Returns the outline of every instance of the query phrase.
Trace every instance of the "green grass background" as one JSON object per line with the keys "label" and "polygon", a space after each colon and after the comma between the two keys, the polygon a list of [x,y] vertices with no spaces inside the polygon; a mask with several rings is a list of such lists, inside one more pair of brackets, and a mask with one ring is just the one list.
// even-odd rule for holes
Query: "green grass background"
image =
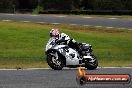
{"label": "green grass background", "polygon": [[48,67],[48,66],[45,60],[45,56],[44,52],[45,46],[49,38],[49,33],[50,29],[54,27],[58,28],[61,32],[65,32],[67,34],[72,38],[73,38],[79,42],[85,42],[90,44],[93,46],[93,50],[99,61],[99,66],[126,66],[132,66],[132,31],[130,31],[126,29],[110,29],[102,28],[88,27],[76,26],[60,25],[40,24],[31,23],[13,22],[4,22],[0,21],[0,68],[19,68],[38,67]]}

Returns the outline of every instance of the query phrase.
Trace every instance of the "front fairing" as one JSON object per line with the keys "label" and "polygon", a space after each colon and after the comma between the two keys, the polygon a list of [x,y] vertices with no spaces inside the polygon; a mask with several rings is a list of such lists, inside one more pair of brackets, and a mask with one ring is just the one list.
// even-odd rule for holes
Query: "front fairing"
{"label": "front fairing", "polygon": [[52,48],[55,44],[55,39],[51,38],[50,38],[46,45],[45,51],[46,51]]}
{"label": "front fairing", "polygon": [[49,40],[46,46],[46,52],[49,50],[55,50],[63,56],[66,58],[62,58],[60,59],[65,59],[66,61],[66,65],[79,65],[79,60],[83,60],[79,57],[79,55],[77,51],[73,49],[68,47],[68,45],[63,45],[59,44],[61,45],[55,44],[55,41],[53,40]]}

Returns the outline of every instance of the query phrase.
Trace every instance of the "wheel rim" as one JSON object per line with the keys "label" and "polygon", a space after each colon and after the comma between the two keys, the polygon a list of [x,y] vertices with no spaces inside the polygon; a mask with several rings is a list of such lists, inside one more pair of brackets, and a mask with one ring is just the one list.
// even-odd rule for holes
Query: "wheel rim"
{"label": "wheel rim", "polygon": [[61,64],[59,60],[57,59],[59,58],[57,58],[53,56],[52,55],[52,60],[53,64],[60,66]]}
{"label": "wheel rim", "polygon": [[89,62],[92,66],[96,65],[96,60],[93,56]]}
{"label": "wheel rim", "polygon": [[93,57],[88,59],[90,60],[87,59],[86,61],[86,65],[91,66],[96,66],[97,65],[97,61],[95,57],[91,56]]}
{"label": "wheel rim", "polygon": [[51,60],[49,61],[55,65],[53,66],[61,66],[61,62],[59,61],[58,54],[56,53],[54,54],[50,53],[51,58],[50,56]]}

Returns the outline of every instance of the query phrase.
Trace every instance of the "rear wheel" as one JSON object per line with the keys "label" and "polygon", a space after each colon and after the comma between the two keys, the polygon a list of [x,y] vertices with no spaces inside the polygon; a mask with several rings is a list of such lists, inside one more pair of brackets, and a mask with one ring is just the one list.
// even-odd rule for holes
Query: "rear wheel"
{"label": "rear wheel", "polygon": [[96,57],[93,55],[90,56],[93,58],[89,58],[85,60],[85,66],[88,70],[92,70],[96,69],[98,65],[98,61]]}
{"label": "rear wheel", "polygon": [[47,54],[47,62],[50,67],[55,70],[62,70],[62,69],[64,66],[63,62],[57,52],[53,51],[55,52],[51,52]]}

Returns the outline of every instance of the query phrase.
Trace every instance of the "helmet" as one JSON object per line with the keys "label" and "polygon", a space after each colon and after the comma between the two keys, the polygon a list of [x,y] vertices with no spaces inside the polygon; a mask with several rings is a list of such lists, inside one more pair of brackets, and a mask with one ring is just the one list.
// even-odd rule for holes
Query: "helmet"
{"label": "helmet", "polygon": [[51,37],[56,39],[57,37],[58,39],[59,33],[58,29],[51,29],[50,34]]}
{"label": "helmet", "polygon": [[59,39],[63,39],[68,40],[70,39],[70,37],[64,33],[61,33],[59,37]]}

